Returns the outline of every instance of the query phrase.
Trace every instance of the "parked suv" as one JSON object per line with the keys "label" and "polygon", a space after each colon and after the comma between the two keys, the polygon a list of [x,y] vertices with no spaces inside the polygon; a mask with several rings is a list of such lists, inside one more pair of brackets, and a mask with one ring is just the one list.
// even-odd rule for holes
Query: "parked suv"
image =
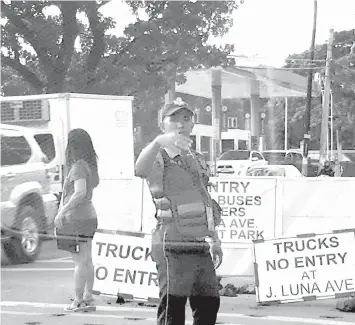
{"label": "parked suv", "polygon": [[222,154],[217,161],[217,176],[238,176],[245,175],[247,170],[249,167],[260,166],[268,165],[268,163],[260,152],[256,151],[242,150],[231,150]]}
{"label": "parked suv", "polygon": [[41,234],[45,234],[52,227],[54,218],[57,211],[57,202],[56,198],[50,191],[50,179],[48,175],[44,164],[46,157],[41,150],[32,133],[29,128],[0,124],[1,149],[1,242],[6,255],[11,262],[16,263],[27,263],[35,260],[40,251],[42,238]]}

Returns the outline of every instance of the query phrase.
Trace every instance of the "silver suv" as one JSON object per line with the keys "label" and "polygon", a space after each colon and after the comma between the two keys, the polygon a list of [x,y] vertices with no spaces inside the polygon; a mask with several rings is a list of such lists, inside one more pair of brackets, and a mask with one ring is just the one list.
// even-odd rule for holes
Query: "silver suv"
{"label": "silver suv", "polygon": [[46,157],[41,150],[32,133],[29,128],[0,124],[1,148],[1,242],[4,250],[9,260],[14,263],[26,263],[34,261],[37,257],[40,251],[42,239],[41,234],[47,233],[52,226],[55,215],[57,211],[57,199],[50,191],[50,181],[45,166]]}

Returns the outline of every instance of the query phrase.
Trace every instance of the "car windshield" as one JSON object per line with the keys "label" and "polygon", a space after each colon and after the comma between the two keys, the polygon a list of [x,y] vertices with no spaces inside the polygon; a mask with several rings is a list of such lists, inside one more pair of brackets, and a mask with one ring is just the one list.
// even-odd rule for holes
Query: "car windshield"
{"label": "car windshield", "polygon": [[283,161],[285,157],[285,152],[263,152],[263,154],[266,160],[269,161]]}
{"label": "car windshield", "polygon": [[229,151],[222,154],[219,159],[222,160],[248,160],[250,156],[250,151]]}

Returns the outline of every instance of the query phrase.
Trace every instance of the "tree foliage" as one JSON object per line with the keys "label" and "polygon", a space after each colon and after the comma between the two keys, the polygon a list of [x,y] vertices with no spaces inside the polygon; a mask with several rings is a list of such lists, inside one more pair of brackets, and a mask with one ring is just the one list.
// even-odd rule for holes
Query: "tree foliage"
{"label": "tree foliage", "polygon": [[[150,135],[156,131],[157,109],[161,106],[172,75],[176,72],[178,82],[184,82],[184,74],[189,68],[206,67],[229,64],[227,57],[233,50],[232,46],[217,47],[207,44],[210,36],[223,36],[232,25],[231,13],[239,7],[236,1],[128,1],[127,3],[136,17],[136,21],[126,27],[122,37],[110,35],[109,30],[115,26],[115,22],[99,13],[99,9],[106,1],[43,1],[13,1],[9,4],[2,2],[1,14],[4,22],[2,26],[2,94],[7,95],[16,95],[61,92],[74,92],[134,96],[135,116],[135,124],[143,127],[143,135]],[[48,16],[48,9],[55,5],[61,14]],[[139,18],[138,12],[143,10],[148,18],[144,20]],[[79,13],[87,18],[87,24],[78,18]]]}
{"label": "tree foliage", "polygon": [[[32,88],[31,92],[44,93],[67,91],[105,93],[122,93],[134,95],[166,84],[166,79],[176,68],[178,75],[201,64],[207,66],[223,64],[232,48],[228,45],[224,48],[207,45],[209,35],[223,35],[232,24],[231,13],[238,7],[234,1],[205,2],[167,1],[127,2],[137,16],[136,22],[126,27],[123,37],[118,38],[106,32],[116,24],[111,19],[101,16],[99,9],[106,2],[84,1],[31,1],[21,2],[13,1],[8,5],[2,1],[1,15],[5,22],[2,26],[2,66],[19,76]],[[56,6],[60,11],[60,16],[47,16],[44,11],[52,6]],[[148,16],[147,20],[139,20],[138,9],[143,9]],[[83,13],[88,20],[88,26],[79,21],[77,13]],[[5,86],[4,90],[5,96],[9,90]],[[80,47],[74,46],[79,39]]]}
{"label": "tree foliage", "polygon": [[[84,50],[87,55],[85,62],[83,62],[81,71],[86,80],[86,86],[90,86],[95,80],[96,71],[106,47],[105,31],[114,26],[112,20],[104,17],[99,13],[99,9],[105,2],[98,3],[94,1],[12,1],[8,4],[1,1],[1,16],[5,22],[1,27],[2,38],[1,42],[2,48],[2,65],[11,69],[33,88],[35,93],[63,92],[68,72],[71,66],[75,52],[75,43],[78,37],[91,45]],[[61,11],[59,16],[46,15],[45,10],[51,6],[55,6]],[[90,23],[87,29],[77,18],[77,13],[84,13]],[[6,87],[3,92],[6,94]]]}

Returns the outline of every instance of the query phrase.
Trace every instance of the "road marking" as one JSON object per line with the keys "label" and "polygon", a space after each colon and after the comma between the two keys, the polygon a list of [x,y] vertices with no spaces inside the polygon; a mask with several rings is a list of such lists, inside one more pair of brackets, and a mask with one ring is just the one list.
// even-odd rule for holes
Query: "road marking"
{"label": "road marking", "polygon": [[25,315],[38,316],[42,316],[46,315],[44,313],[32,312],[28,312],[12,311],[0,311],[0,314],[17,315]]}
{"label": "road marking", "polygon": [[[35,302],[34,303],[30,302],[14,301],[0,301],[0,306],[5,307],[12,307],[23,306],[37,308],[59,308],[63,309],[67,307],[69,305],[67,304],[59,304]],[[118,312],[123,311],[127,312],[130,311],[135,311],[139,310],[141,312],[152,312],[156,313],[156,309],[151,308],[129,307],[125,307],[105,306],[97,306],[97,310],[101,311]]]}
{"label": "road marking", "polygon": [[41,264],[44,263],[71,263],[75,264],[74,263],[72,259],[68,260],[60,260],[54,259],[56,260],[40,260],[35,262],[34,264],[41,263]]}
{"label": "road marking", "polygon": [[218,313],[219,318],[220,317],[231,317],[244,318],[261,320],[286,322],[299,324],[303,323],[308,324],[329,325],[351,325],[352,323],[344,321],[338,321],[308,318],[291,317],[275,316],[257,316],[257,317],[246,315],[227,313]]}
{"label": "road marking", "polygon": [[63,258],[49,259],[39,260],[35,261],[35,265],[37,263],[59,263],[57,262],[64,263],[74,263],[71,257],[65,257]]}
{"label": "road marking", "polygon": [[1,268],[1,271],[4,272],[29,272],[34,271],[38,272],[49,271],[74,271],[74,268]]}
{"label": "road marking", "polygon": [[273,316],[265,316],[264,319],[271,320],[288,322],[305,323],[309,323],[323,325],[348,325],[355,324],[350,322],[342,321],[336,321],[320,319],[310,319],[293,317]]}
{"label": "road marking", "polygon": [[[142,320],[152,322],[156,322],[156,318],[136,317],[129,315],[113,315],[97,314],[81,313],[83,312],[74,313],[68,312],[70,313],[65,313],[66,316],[73,317],[77,317],[84,318],[82,317],[101,318],[99,319],[105,318],[122,319],[138,321],[136,320]],[[32,312],[4,311],[0,311],[0,314],[7,315],[5,314],[12,315],[16,315],[37,316],[48,316],[47,314]],[[244,324],[236,323],[222,323],[225,325],[242,325]],[[193,324],[193,321],[188,320],[185,324]]]}
{"label": "road marking", "polygon": [[[306,324],[331,325],[349,325],[353,323],[344,321],[340,321],[320,319],[292,317],[274,316],[260,316],[256,317],[243,314],[229,313],[218,313],[218,317],[229,318],[243,318],[259,320],[274,321],[286,322],[300,324]],[[24,306],[36,308],[58,308],[63,309],[69,305],[65,304],[41,303],[39,302],[35,303],[31,302],[15,301],[1,301],[0,304],[1,307],[11,307]],[[151,312],[156,313],[156,308],[127,307],[103,306],[97,306],[97,311],[116,312],[138,312],[136,311],[147,313]],[[111,316],[111,315],[93,314],[82,314],[70,313],[70,315],[88,315],[98,317],[107,317]],[[112,315],[117,318],[131,317],[130,316],[116,315]],[[148,320],[152,320],[156,321],[156,318],[149,318],[139,317]],[[223,324],[226,325],[242,325],[240,324]]]}

